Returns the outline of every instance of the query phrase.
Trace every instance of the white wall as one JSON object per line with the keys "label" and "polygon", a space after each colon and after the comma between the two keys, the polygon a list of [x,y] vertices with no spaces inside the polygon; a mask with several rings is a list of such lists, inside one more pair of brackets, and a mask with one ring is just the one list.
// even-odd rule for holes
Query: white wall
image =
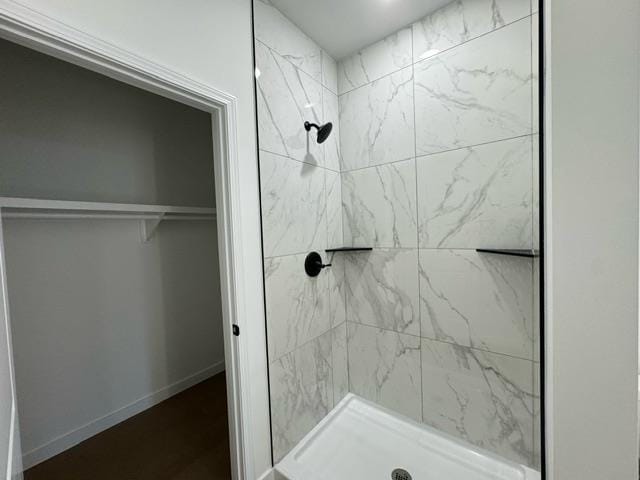
{"label": "white wall", "polygon": [[244,268],[250,272],[242,279],[246,291],[255,293],[255,297],[244,305],[244,317],[239,319],[246,337],[243,343],[249,357],[250,377],[247,382],[250,391],[245,393],[250,402],[251,446],[255,471],[248,474],[257,478],[270,467],[269,417],[268,410],[262,275],[253,83],[251,5],[249,0],[191,0],[180,2],[169,0],[113,0],[109,2],[78,0],[22,0],[21,3],[76,28],[117,45],[188,76],[238,97],[238,153],[242,174],[242,247]]}
{"label": "white wall", "polygon": [[547,65],[548,108],[547,141],[547,211],[551,213],[547,223],[548,266],[547,279],[549,313],[547,335],[550,428],[548,438],[552,478],[558,480],[635,479],[638,474],[638,454],[636,434],[638,291],[638,97],[640,58],[640,4],[635,0],[621,0],[604,7],[601,1],[555,0],[546,2],[549,61]]}
{"label": "white wall", "polygon": [[163,222],[150,243],[141,243],[138,222],[123,220],[20,220],[4,220],[8,286],[12,320],[16,381],[25,467],[34,464],[113,423],[102,419],[136,402],[143,401],[129,415],[149,405],[144,399],[181,381],[183,387],[224,370],[224,354],[215,223],[209,222]]}

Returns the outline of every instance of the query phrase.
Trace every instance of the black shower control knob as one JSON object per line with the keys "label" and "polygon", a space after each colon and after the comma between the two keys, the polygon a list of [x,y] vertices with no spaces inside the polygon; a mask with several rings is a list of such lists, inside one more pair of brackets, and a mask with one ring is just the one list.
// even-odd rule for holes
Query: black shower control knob
{"label": "black shower control knob", "polygon": [[323,268],[330,267],[332,264],[323,264],[322,258],[318,252],[310,252],[305,259],[305,272],[311,277],[315,277],[319,275]]}

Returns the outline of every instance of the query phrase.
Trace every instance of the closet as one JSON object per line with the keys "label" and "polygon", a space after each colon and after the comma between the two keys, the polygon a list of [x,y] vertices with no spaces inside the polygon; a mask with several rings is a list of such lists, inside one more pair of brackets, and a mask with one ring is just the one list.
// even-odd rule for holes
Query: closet
{"label": "closet", "polygon": [[24,468],[34,466],[198,383],[224,371],[224,361],[215,206],[213,142],[210,114],[128,85],[21,46],[0,39],[0,210],[10,314]]}

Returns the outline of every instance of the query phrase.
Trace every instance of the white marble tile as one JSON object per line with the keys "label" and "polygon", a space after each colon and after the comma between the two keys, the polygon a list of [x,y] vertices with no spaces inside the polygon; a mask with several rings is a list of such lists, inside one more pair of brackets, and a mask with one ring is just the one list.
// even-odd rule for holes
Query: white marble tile
{"label": "white marble tile", "polygon": [[542,439],[541,432],[541,403],[540,374],[540,369],[541,367],[539,363],[533,363],[533,387],[534,391],[533,408],[534,415],[533,418],[533,455],[532,464],[533,468],[540,470],[541,466]]}
{"label": "white marble tile", "polygon": [[269,257],[325,249],[327,241],[327,229],[325,187],[325,169],[266,152],[260,150],[260,167],[264,256]]}
{"label": "white marble tile", "polygon": [[423,407],[424,422],[447,433],[460,437],[474,444],[519,463],[530,465],[533,451],[532,362],[430,340],[422,339]]}
{"label": "white marble tile", "polygon": [[323,123],[332,122],[333,126],[331,134],[327,140],[322,144],[324,149],[324,165],[329,169],[336,171],[341,171],[342,164],[340,148],[340,142],[341,134],[340,129],[338,97],[326,88],[323,88]]}
{"label": "white marble tile", "polygon": [[419,237],[421,248],[531,248],[532,185],[531,136],[509,140],[422,157],[417,160]]}
{"label": "white marble tile", "polygon": [[346,262],[345,255],[339,254],[327,254],[325,260],[331,263],[331,267],[322,272],[328,276],[328,284],[330,299],[329,312],[331,326],[337,326],[346,321],[346,278],[345,274]]}
{"label": "white marble tile", "polygon": [[332,334],[330,330],[325,334],[286,355],[271,365],[270,370],[272,428],[274,456],[276,461],[280,460],[333,408],[332,351]]}
{"label": "white marble tile", "polygon": [[532,263],[530,259],[478,253],[472,250],[450,250],[434,249],[420,251],[420,296],[421,332],[424,337],[509,355],[531,360],[533,356],[533,304]]}
{"label": "white marble tile", "polygon": [[340,109],[341,151],[343,162],[343,170],[349,170],[411,158],[415,154],[414,141],[413,81],[412,66],[399,71],[339,97]]}
{"label": "white marble tile", "polygon": [[539,14],[535,14],[531,16],[532,30],[532,41],[531,45],[532,53],[532,130],[535,134],[539,132],[539,59]]}
{"label": "white marble tile", "polygon": [[540,138],[537,134],[532,136],[532,239],[533,249],[538,250],[540,246],[540,224],[539,220],[540,216],[540,152]]}
{"label": "white marble tile", "polygon": [[328,232],[327,245],[330,247],[340,247],[344,245],[343,230],[341,179],[340,173],[327,170],[325,173],[326,182],[327,222]]}
{"label": "white marble tile", "polygon": [[536,363],[540,361],[540,326],[541,314],[540,305],[540,259],[539,257],[533,260],[533,279],[532,281],[533,287],[533,359]]}
{"label": "white marble tile", "polygon": [[271,4],[270,0],[254,0],[254,20],[255,38],[270,47],[291,63],[313,77],[320,83],[321,79],[321,67],[322,63],[321,50],[313,41]]}
{"label": "white marble tile", "polygon": [[376,43],[369,46],[342,60],[338,64],[338,89],[340,95],[408,66],[412,64],[412,37],[411,28],[404,28]]}
{"label": "white marble tile", "polygon": [[328,331],[331,327],[330,312],[330,299],[328,275],[322,274],[313,278],[306,275],[304,268],[306,254],[269,258],[264,261],[265,279],[266,307],[268,342],[270,363],[275,361],[312,339]]}
{"label": "white marble tile", "polygon": [[407,160],[377,167],[342,173],[343,223],[345,243],[358,246],[386,247],[390,248],[399,247],[415,248],[417,242],[415,160]]}
{"label": "white marble tile", "polygon": [[327,53],[323,51],[322,54],[322,76],[323,80],[322,81],[323,85],[327,88],[333,93],[337,95],[338,94],[337,77],[337,62]]}
{"label": "white marble tile", "polygon": [[418,272],[418,251],[414,249],[376,250],[371,252],[353,253],[345,256],[346,268],[346,286],[347,320],[398,332],[420,336]]}
{"label": "white marble tile", "polygon": [[418,421],[421,420],[421,406],[420,338],[348,322],[348,354],[350,391],[387,408]]}
{"label": "white marble tile", "polygon": [[539,10],[539,0],[531,0],[531,12],[533,13],[537,13]]}
{"label": "white marble tile", "polygon": [[492,31],[505,25],[529,15],[530,7],[529,0],[456,0],[413,25],[414,61],[430,57],[450,48]]}
{"label": "white marble tile", "polygon": [[348,366],[347,343],[347,326],[346,322],[332,329],[332,340],[333,394],[333,398],[334,406],[340,402],[348,392]]}
{"label": "white marble tile", "polygon": [[531,71],[530,20],[527,18],[415,65],[416,145],[418,155],[433,153],[527,134],[531,134],[531,92],[532,76]]}
{"label": "white marble tile", "polygon": [[322,114],[322,88],[321,84],[294,66],[278,54],[261,43],[256,41],[256,63],[260,74],[257,81],[258,95],[258,111],[259,147],[263,150],[283,155],[315,165],[324,165],[324,148],[316,143],[313,132],[308,135],[304,128],[304,121],[320,123]]}

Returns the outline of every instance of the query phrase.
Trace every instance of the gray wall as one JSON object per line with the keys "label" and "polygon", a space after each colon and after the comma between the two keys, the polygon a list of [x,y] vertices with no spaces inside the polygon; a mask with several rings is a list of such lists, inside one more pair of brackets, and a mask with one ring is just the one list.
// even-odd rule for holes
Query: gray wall
{"label": "gray wall", "polygon": [[150,244],[140,243],[139,222],[102,220],[19,220],[4,221],[8,287],[13,329],[13,343],[23,452],[27,467],[73,442],[75,430],[90,431],[105,424],[103,418],[170,386],[205,371],[210,375],[221,370],[224,362],[216,227],[212,222],[163,222]]}
{"label": "gray wall", "polygon": [[68,200],[194,206],[214,206],[214,201],[211,122],[209,114],[160,97],[1,39],[0,56],[6,66],[0,78],[0,90],[5,93],[0,99],[0,195]]}

